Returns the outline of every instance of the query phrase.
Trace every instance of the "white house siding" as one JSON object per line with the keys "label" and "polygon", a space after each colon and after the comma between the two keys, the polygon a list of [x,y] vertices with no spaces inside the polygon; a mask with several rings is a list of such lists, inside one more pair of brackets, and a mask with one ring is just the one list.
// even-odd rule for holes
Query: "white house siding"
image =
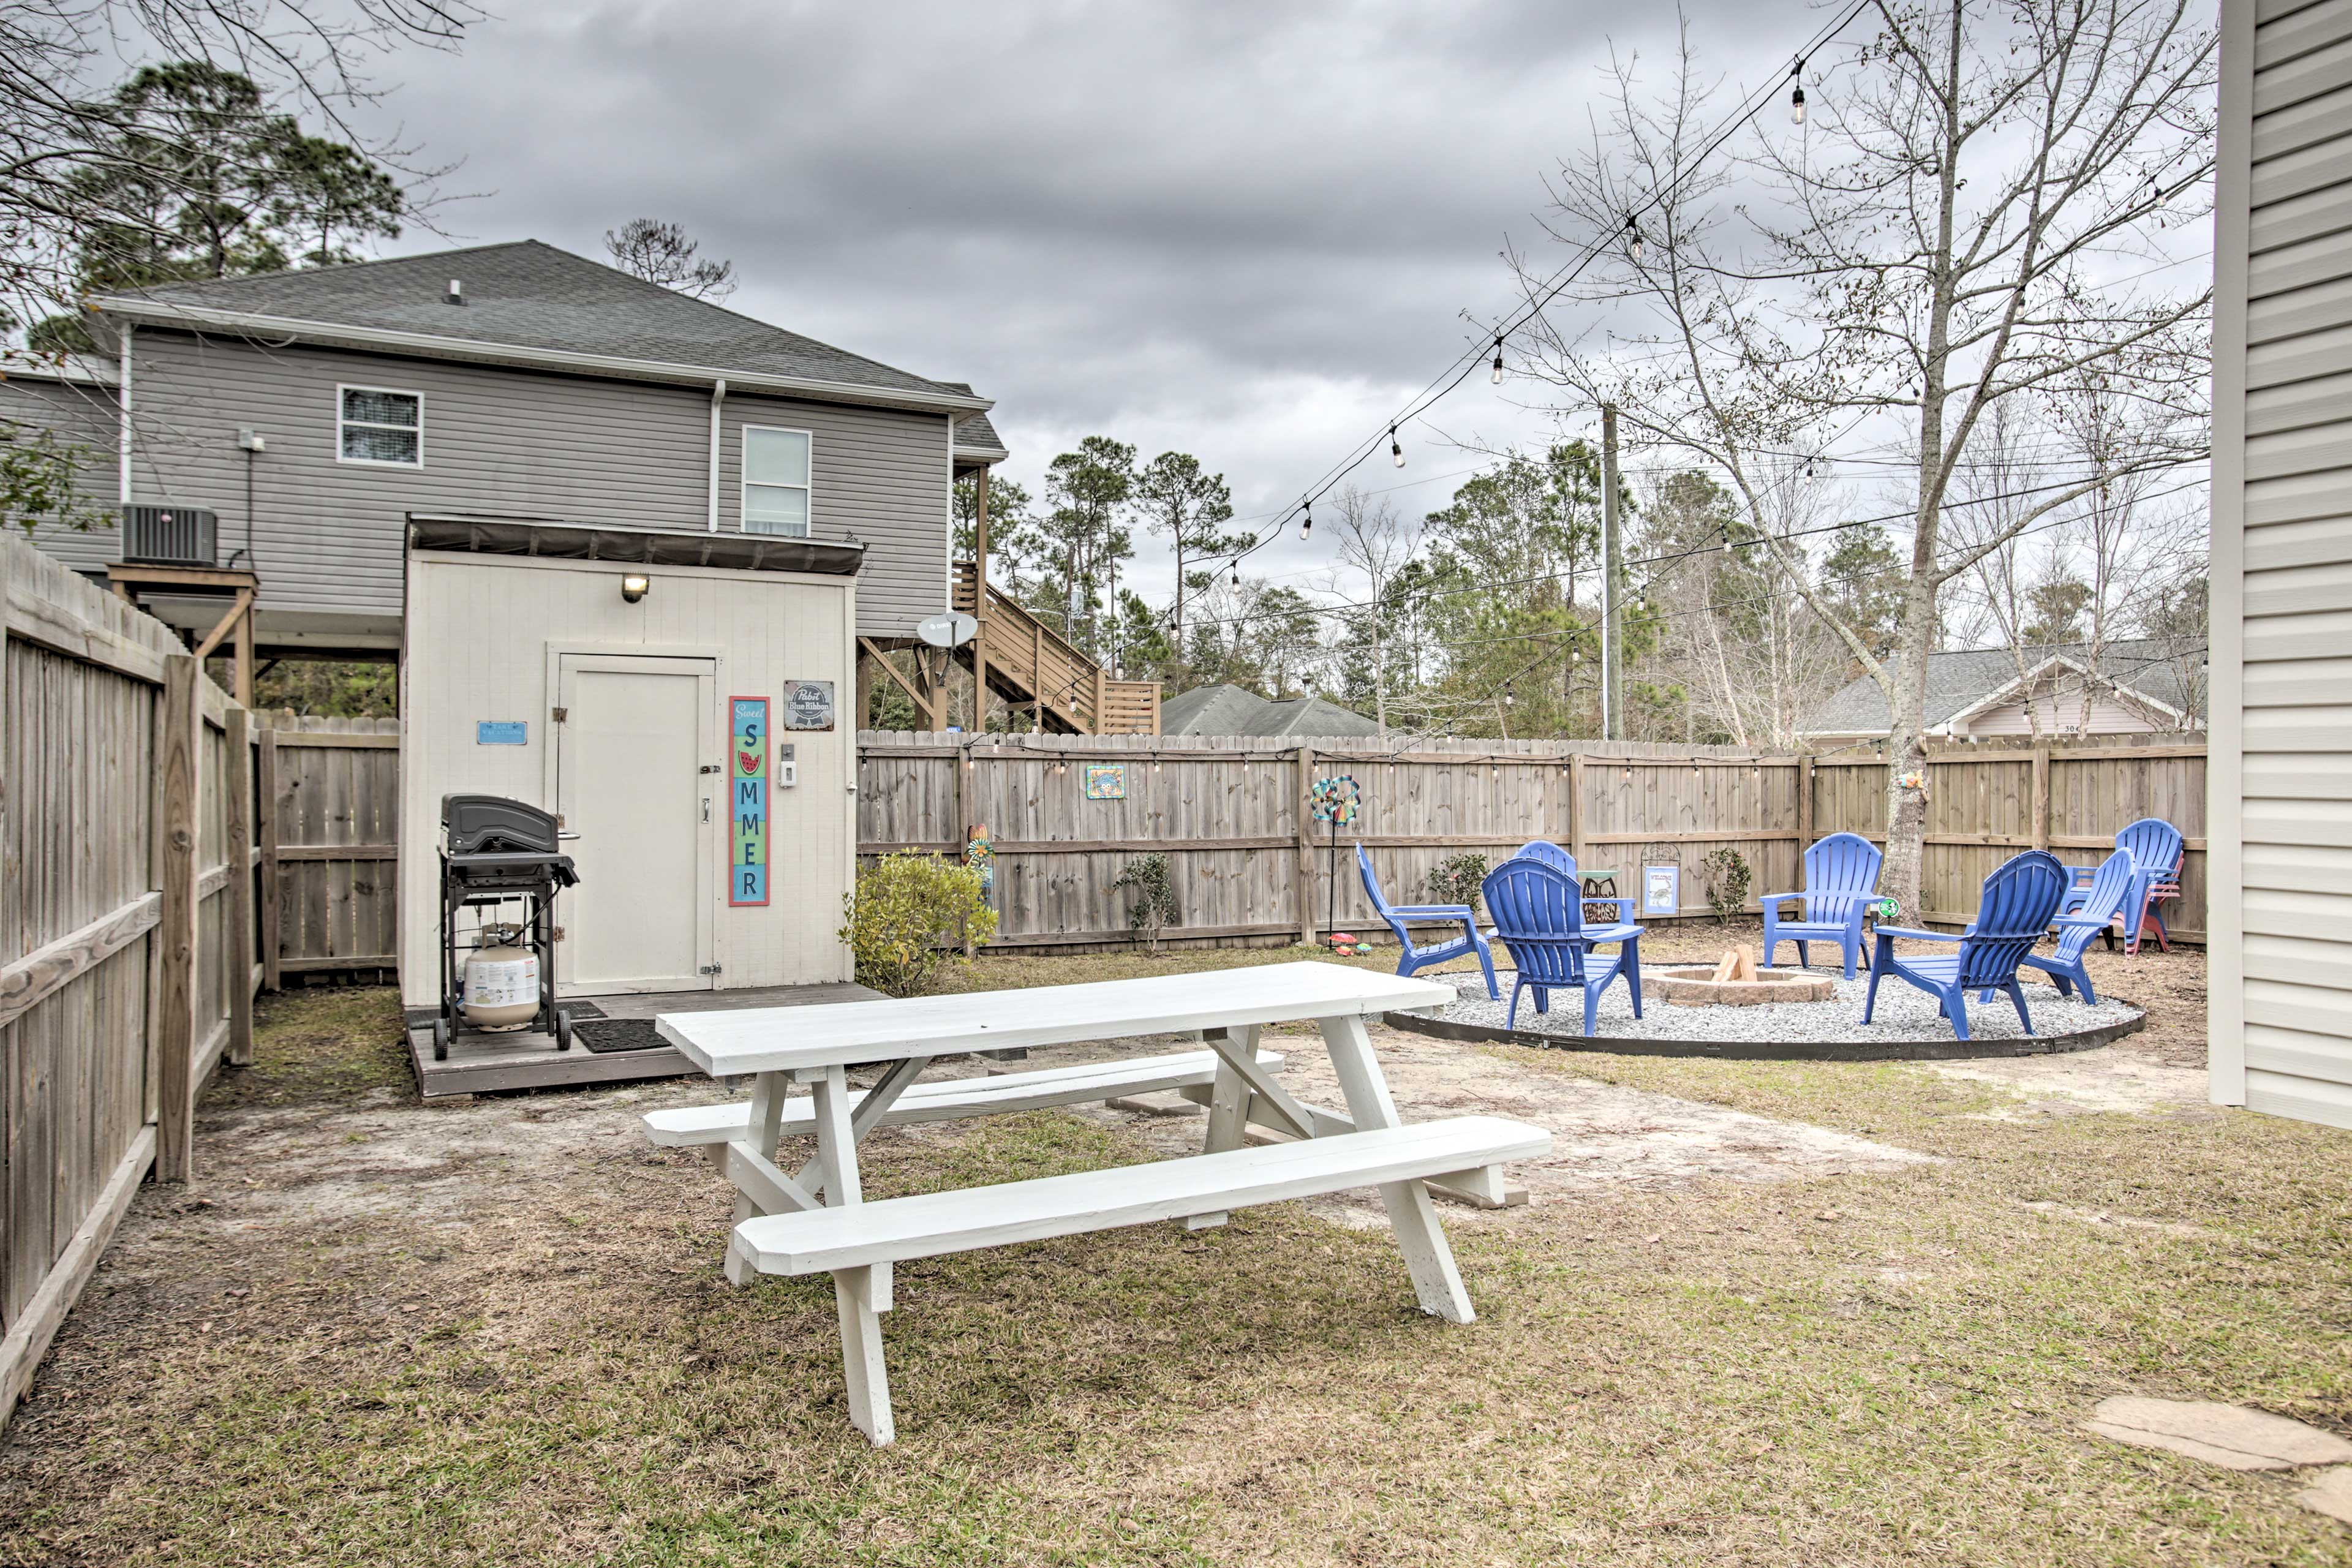
{"label": "white house siding", "polygon": [[[610,526],[701,531],[707,523],[710,395],[703,390],[141,329],[133,336],[133,500],[215,510],[223,559],[242,546],[261,574],[263,618],[284,614],[399,616],[405,515],[411,511],[500,513]],[[864,632],[895,636],[945,604],[948,460],[945,416],[792,400],[729,397],[719,497],[721,530],[740,529],[740,427],[744,422],[786,425],[814,432],[813,531],[827,540],[855,535],[868,547]],[[337,387],[345,384],[417,392],[424,398],[423,467],[404,469],[337,461]],[[110,533],[41,542],[79,568],[119,558]],[[235,444],[241,426],[262,434],[268,447],[256,461],[251,536],[247,515],[246,456]],[[113,499],[114,442],[110,433],[101,471],[106,499]]]}
{"label": "white house siding", "polygon": [[[410,609],[402,676],[403,722],[402,987],[404,1005],[431,1005],[436,994],[437,864],[432,849],[442,795],[466,790],[500,795],[554,810],[548,724],[554,700],[547,687],[551,651],[717,656],[716,724],[721,750],[707,761],[724,765],[724,702],[731,695],[779,697],[785,679],[831,679],[840,699],[854,689],[849,625],[856,604],[855,578],[655,566],[652,591],[634,606],[621,599],[615,566],[463,554],[419,553],[409,559]],[[833,731],[794,733],[798,784],[772,791],[771,904],[761,908],[727,907],[725,867],[715,879],[715,955],[727,988],[848,980],[851,963],[835,935],[855,870],[856,731],[845,717]],[[478,745],[476,721],[517,718],[530,722],[526,746]]]}
{"label": "white house siding", "polygon": [[2352,1127],[2352,0],[2225,0],[2217,204],[2211,668],[2211,1092],[2216,1101]]}
{"label": "white house siding", "polygon": [[1973,716],[1958,726],[1957,733],[1963,736],[2000,737],[2039,735],[2052,737],[2085,733],[2097,734],[2144,733],[2170,727],[2128,703],[2105,692],[2093,697],[2088,729],[2082,729],[2083,703],[2080,692],[2054,695],[2045,692],[2035,695],[2031,719],[2025,702],[2012,702]]}

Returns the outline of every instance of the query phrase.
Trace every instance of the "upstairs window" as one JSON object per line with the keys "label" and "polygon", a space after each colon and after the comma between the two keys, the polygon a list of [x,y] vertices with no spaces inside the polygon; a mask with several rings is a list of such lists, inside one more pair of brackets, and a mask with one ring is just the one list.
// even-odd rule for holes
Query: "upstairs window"
{"label": "upstairs window", "polygon": [[747,531],[803,537],[810,536],[812,437],[807,431],[746,426],[742,427],[742,529]]}
{"label": "upstairs window", "polygon": [[421,444],[422,396],[417,393],[343,385],[339,390],[338,453],[340,460],[351,463],[415,468],[422,466]]}

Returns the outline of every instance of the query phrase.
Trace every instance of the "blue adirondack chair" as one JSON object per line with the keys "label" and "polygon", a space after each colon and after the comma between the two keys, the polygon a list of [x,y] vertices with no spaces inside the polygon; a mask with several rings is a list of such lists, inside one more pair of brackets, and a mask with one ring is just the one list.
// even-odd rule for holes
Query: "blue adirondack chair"
{"label": "blue adirondack chair", "polygon": [[2180,830],[2163,819],[2147,818],[2134,822],[2116,836],[2116,847],[2130,853],[2136,864],[2135,881],[2123,909],[2126,952],[2136,953],[2143,936],[2152,924],[2162,950],[2168,951],[2168,933],[2158,906],[2162,900],[2177,896],[2185,841]]}
{"label": "blue adirondack chair", "polygon": [[[1836,833],[1816,842],[1803,854],[1804,891],[1762,895],[1764,966],[1772,966],[1780,940],[1795,941],[1801,965],[1809,965],[1809,943],[1812,941],[1836,942],[1843,949],[1845,979],[1852,980],[1861,958],[1864,917],[1877,895],[1876,885],[1884,854],[1867,840],[1850,833]],[[1785,920],[1780,906],[1791,900],[1802,900],[1799,920]]]}
{"label": "blue adirondack chair", "polygon": [[[1395,973],[1408,977],[1419,970],[1474,952],[1484,973],[1490,999],[1499,999],[1499,990],[1489,949],[1478,929],[1475,910],[1467,906],[1392,906],[1384,896],[1366,849],[1358,843],[1356,852],[1362,885],[1371,904],[1397,938],[1402,954]],[[1424,947],[1414,942],[1408,920],[1460,921],[1465,934]]]}
{"label": "blue adirondack chair", "polygon": [[[1862,1023],[1871,1023],[1880,981],[1891,974],[1936,996],[1959,1040],[1970,1039],[1966,1009],[1967,993],[2001,991],[2009,995],[2029,1037],[2033,1027],[2017,973],[2018,966],[2046,932],[2071,882],[2067,868],[2046,850],[2029,850],[1999,866],[1983,882],[1977,920],[1958,935],[1881,924],[1877,928]],[[1957,952],[1948,955],[1897,955],[1893,947],[1896,938],[1959,943]]]}
{"label": "blue adirondack chair", "polygon": [[[1484,881],[1484,895],[1496,938],[1511,951],[1517,973],[1506,1026],[1513,1028],[1521,991],[1533,989],[1538,1014],[1548,1014],[1550,990],[1575,988],[1583,995],[1583,1034],[1592,1034],[1601,993],[1621,975],[1625,979],[1635,1017],[1642,1016],[1638,943],[1643,928],[1624,921],[1596,927],[1583,923],[1585,902],[1613,902],[1624,917],[1636,900],[1585,900],[1572,868],[1564,870],[1546,858],[1515,858],[1491,871]],[[1594,947],[1614,943],[1618,952],[1604,958]]]}
{"label": "blue adirondack chair", "polygon": [[1576,862],[1570,854],[1555,843],[1538,839],[1528,843],[1515,852],[1514,858],[1532,859],[1553,867],[1572,878],[1577,877]]}
{"label": "blue adirondack chair", "polygon": [[[2097,1003],[2095,988],[2082,963],[2083,955],[2094,936],[2110,930],[2126,904],[2135,879],[2136,867],[2130,852],[2119,848],[2100,864],[2087,885],[2069,894],[2066,902],[2076,906],[2070,910],[2063,909],[2056,920],[2060,933],[2055,952],[2048,958],[2029,954],[2020,963],[2050,974],[2062,996],[2071,996],[2078,984],[2086,1004]],[[1993,993],[1988,989],[1980,993],[1979,1001],[1990,1003]]]}

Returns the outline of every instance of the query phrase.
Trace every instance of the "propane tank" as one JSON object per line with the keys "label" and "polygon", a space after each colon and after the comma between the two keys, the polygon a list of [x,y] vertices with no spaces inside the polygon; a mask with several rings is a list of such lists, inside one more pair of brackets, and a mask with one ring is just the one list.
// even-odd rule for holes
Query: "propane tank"
{"label": "propane tank", "polygon": [[473,1027],[491,1033],[524,1029],[540,1010],[540,968],[536,953],[519,945],[522,928],[513,923],[486,923],[480,930],[484,945],[476,950],[464,964],[462,1013]]}

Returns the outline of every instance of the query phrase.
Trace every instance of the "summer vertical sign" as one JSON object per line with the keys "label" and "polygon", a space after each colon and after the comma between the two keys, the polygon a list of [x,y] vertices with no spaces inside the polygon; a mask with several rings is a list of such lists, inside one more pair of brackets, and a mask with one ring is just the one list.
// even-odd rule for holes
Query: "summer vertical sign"
{"label": "summer vertical sign", "polygon": [[730,698],[732,742],[729,768],[731,800],[731,851],[729,902],[735,906],[764,906],[769,902],[768,874],[769,703],[765,698]]}

